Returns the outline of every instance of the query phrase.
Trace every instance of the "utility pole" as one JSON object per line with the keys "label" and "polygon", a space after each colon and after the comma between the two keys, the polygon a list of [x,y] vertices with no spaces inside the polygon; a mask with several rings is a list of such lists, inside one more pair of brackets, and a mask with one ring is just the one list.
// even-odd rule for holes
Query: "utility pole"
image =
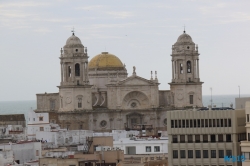
{"label": "utility pole", "polygon": [[239,99],[240,97],[240,86],[238,86],[239,90]]}
{"label": "utility pole", "polygon": [[213,107],[212,104],[212,87],[210,87],[211,95],[211,109]]}

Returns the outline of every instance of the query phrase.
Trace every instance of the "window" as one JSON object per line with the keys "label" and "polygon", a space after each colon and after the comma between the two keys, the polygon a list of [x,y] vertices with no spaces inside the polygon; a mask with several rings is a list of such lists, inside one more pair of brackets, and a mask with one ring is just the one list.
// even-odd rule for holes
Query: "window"
{"label": "window", "polygon": [[160,152],[160,146],[154,146],[154,152]]}
{"label": "window", "polygon": [[224,158],[224,150],[219,150],[219,158]]}
{"label": "window", "polygon": [[208,135],[203,135],[203,142],[208,142]]}
{"label": "window", "polygon": [[181,120],[178,120],[178,127],[181,128]]}
{"label": "window", "polygon": [[211,158],[216,158],[216,150],[211,150]]}
{"label": "window", "polygon": [[67,127],[67,131],[68,129],[69,131],[70,125],[67,125],[66,129]]}
{"label": "window", "polygon": [[201,127],[200,123],[200,119],[197,120],[198,127]]}
{"label": "window", "polygon": [[250,141],[250,133],[248,133],[248,141]]}
{"label": "window", "polygon": [[193,122],[194,121],[190,120],[190,128],[194,127],[193,126]]}
{"label": "window", "polygon": [[189,128],[189,120],[186,120],[186,128]]}
{"label": "window", "polygon": [[217,121],[217,127],[220,127],[220,122],[218,118]]}
{"label": "window", "polygon": [[212,127],[212,119],[209,119],[209,127]]}
{"label": "window", "polygon": [[193,150],[188,150],[188,158],[193,158]]}
{"label": "window", "polygon": [[181,62],[180,67],[180,73],[183,74],[183,64]]}
{"label": "window", "polygon": [[181,143],[185,143],[185,135],[180,135],[180,141]]}
{"label": "window", "polygon": [[204,124],[204,119],[202,119],[201,122],[201,127],[202,127],[206,126]]}
{"label": "window", "polygon": [[231,134],[227,134],[226,137],[226,142],[231,142]]}
{"label": "window", "polygon": [[178,150],[173,150],[173,158],[178,158]]}
{"label": "window", "polygon": [[[100,122],[100,126],[103,128],[105,128],[107,125],[107,121],[103,120]],[[131,121],[133,120],[132,118]],[[133,124],[133,123],[132,122],[132,124]]]}
{"label": "window", "polygon": [[182,158],[186,158],[185,154],[185,150],[180,150],[180,157]]}
{"label": "window", "polygon": [[175,128],[177,128],[177,120],[175,120]]}
{"label": "window", "polygon": [[208,127],[208,119],[205,119],[205,127]]}
{"label": "window", "polygon": [[78,108],[82,108],[82,98],[78,98]]}
{"label": "window", "polygon": [[227,119],[224,119],[224,126],[227,127]]}
{"label": "window", "polygon": [[213,119],[213,127],[216,127],[215,119]]}
{"label": "window", "polygon": [[35,118],[33,118],[33,121],[35,121]]}
{"label": "window", "polygon": [[203,158],[208,158],[208,150],[203,150]]}
{"label": "window", "polygon": [[43,117],[39,117],[39,121],[43,121]]}
{"label": "window", "polygon": [[39,150],[36,150],[36,156],[41,156],[39,154]]}
{"label": "window", "polygon": [[223,119],[220,119],[221,123],[221,127],[225,126],[223,124]]}
{"label": "window", "polygon": [[221,134],[218,135],[218,140],[219,142],[223,142],[223,135]]}
{"label": "window", "polygon": [[193,104],[193,95],[189,95],[189,98],[190,104]]}
{"label": "window", "polygon": [[187,61],[187,73],[191,73],[191,62],[189,61]]}
{"label": "window", "polygon": [[68,77],[71,77],[71,66],[68,66]]}
{"label": "window", "polygon": [[151,146],[146,146],[146,152],[151,152]]}
{"label": "window", "polygon": [[242,134],[238,134],[238,142],[245,140],[246,140],[246,133],[240,133]]}
{"label": "window", "polygon": [[196,127],[196,120],[194,118],[194,127]]}
{"label": "window", "polygon": [[83,130],[83,125],[82,124],[80,125],[79,126],[80,131],[82,128]]}
{"label": "window", "polygon": [[75,76],[80,76],[80,66],[77,62],[77,64],[75,64]]}
{"label": "window", "polygon": [[195,150],[195,154],[196,156],[194,157],[198,158],[201,158],[201,155],[200,150]]}
{"label": "window", "polygon": [[51,110],[55,110],[55,100],[50,100],[50,108]]}
{"label": "window", "polygon": [[232,150],[226,150],[226,156],[232,156]]}
{"label": "window", "polygon": [[249,122],[249,114],[247,114],[247,122]]}
{"label": "window", "polygon": [[171,128],[174,128],[174,120],[171,120]]}
{"label": "window", "polygon": [[178,141],[177,135],[173,135],[172,139],[173,137],[173,143],[177,143]]}
{"label": "window", "polygon": [[185,120],[182,120],[182,128],[185,128]]}
{"label": "window", "polygon": [[193,136],[192,135],[188,135],[188,142],[191,143],[193,142]]}
{"label": "window", "polygon": [[231,119],[228,119],[228,127],[231,127]]}
{"label": "window", "polygon": [[44,131],[44,127],[40,127],[40,131]]}
{"label": "window", "polygon": [[200,135],[195,135],[195,142],[198,143],[200,142]]}
{"label": "window", "polygon": [[216,142],[216,140],[215,135],[210,135],[211,141],[212,142]]}

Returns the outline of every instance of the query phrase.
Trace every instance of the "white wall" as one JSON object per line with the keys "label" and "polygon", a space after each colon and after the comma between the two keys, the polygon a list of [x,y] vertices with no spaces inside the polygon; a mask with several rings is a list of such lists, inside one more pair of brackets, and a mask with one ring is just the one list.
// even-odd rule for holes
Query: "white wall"
{"label": "white wall", "polygon": [[[136,147],[136,154],[157,154],[168,153],[168,148],[167,143],[168,145],[168,140],[153,140],[155,139],[149,140],[131,140],[128,138],[124,138],[126,139],[121,139],[118,141],[114,141],[114,147],[118,147],[123,150],[124,150],[124,154],[126,154],[128,153],[126,147]],[[154,146],[160,146],[160,152],[154,152]],[[146,146],[150,146],[151,148],[151,152],[146,152]]]}

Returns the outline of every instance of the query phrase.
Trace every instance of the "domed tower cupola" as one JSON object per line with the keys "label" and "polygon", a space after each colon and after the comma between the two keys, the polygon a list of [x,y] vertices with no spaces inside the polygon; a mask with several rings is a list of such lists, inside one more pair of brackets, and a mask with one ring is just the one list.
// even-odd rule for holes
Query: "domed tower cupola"
{"label": "domed tower cupola", "polygon": [[174,45],[172,45],[172,81],[173,82],[169,83],[171,88],[172,93],[175,95],[175,106],[178,107],[194,106],[195,105],[199,107],[203,106],[202,105],[201,96],[201,86],[203,82],[200,82],[199,69],[199,56],[198,47],[193,41],[190,35],[189,35],[184,31],[178,38]]}
{"label": "domed tower cupola", "polygon": [[87,55],[87,50],[88,49],[84,50],[84,46],[82,44],[80,39],[73,33],[72,36],[71,36],[67,39],[66,44],[63,48],[64,55],[63,53],[62,56],[67,57],[77,56],[82,55],[83,57],[86,53]]}
{"label": "domed tower cupola", "polygon": [[73,32],[71,36],[67,39],[66,44],[63,48],[63,50],[61,47],[61,58],[60,56],[61,62],[61,86],[75,85],[77,86],[89,84],[88,77],[88,60],[87,47],[84,47],[81,41]]}

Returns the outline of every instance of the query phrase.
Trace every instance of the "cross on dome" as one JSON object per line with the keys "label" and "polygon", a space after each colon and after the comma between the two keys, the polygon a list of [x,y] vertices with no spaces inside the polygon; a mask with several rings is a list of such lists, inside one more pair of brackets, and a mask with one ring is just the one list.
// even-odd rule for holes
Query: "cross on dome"
{"label": "cross on dome", "polygon": [[73,27],[71,32],[74,33],[71,35],[74,35],[75,29],[74,31],[74,27]]}

